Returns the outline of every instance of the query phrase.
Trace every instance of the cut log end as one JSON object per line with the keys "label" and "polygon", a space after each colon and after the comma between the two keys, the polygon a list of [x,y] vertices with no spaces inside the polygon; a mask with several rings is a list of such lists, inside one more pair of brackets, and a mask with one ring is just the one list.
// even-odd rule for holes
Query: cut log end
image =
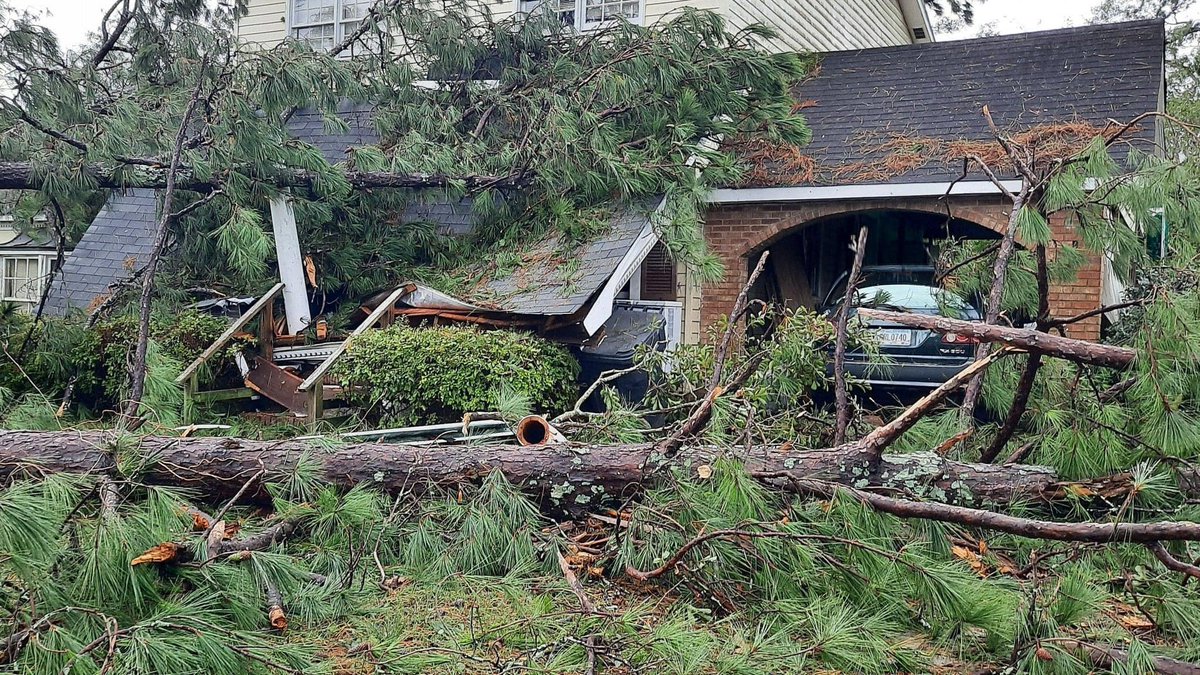
{"label": "cut log end", "polygon": [[136,566],[148,564],[164,564],[172,562],[176,560],[182,547],[178,544],[169,542],[156,545],[140,555],[134,558],[130,563],[131,566]]}

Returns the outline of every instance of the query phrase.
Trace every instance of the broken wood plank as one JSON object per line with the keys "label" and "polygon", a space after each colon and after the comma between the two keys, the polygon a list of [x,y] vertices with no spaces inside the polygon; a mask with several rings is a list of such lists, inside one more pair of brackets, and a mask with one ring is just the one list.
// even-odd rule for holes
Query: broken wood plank
{"label": "broken wood plank", "polygon": [[177,384],[184,384],[192,377],[205,362],[227,345],[229,341],[269,304],[285,288],[282,282],[276,284],[265,294],[261,297],[240,317],[235,321],[178,376],[175,380]]}

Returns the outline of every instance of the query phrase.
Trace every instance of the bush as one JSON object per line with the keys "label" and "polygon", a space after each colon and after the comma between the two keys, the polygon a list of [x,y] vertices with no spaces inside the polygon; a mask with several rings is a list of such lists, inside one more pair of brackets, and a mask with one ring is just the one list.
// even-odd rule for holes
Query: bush
{"label": "bush", "polygon": [[356,338],[332,376],[347,388],[349,401],[369,407],[373,414],[397,425],[456,421],[466,412],[497,409],[502,389],[527,397],[534,410],[561,411],[574,403],[579,365],[564,347],[528,333],[456,327],[416,328],[398,324],[383,330],[368,332]]}

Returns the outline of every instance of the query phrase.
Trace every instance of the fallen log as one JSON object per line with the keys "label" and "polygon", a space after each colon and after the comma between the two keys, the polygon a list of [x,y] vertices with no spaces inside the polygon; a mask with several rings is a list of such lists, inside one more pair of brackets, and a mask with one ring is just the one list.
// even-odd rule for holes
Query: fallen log
{"label": "fallen log", "polygon": [[1029,352],[1087,364],[1122,369],[1129,367],[1138,353],[1133,349],[1068,338],[1040,331],[952,319],[946,317],[860,308],[857,313],[862,317],[945,334],[951,333],[971,337],[984,342],[1000,343]]}
{"label": "fallen log", "polygon": [[[516,189],[529,184],[528,176],[515,174],[506,176],[472,175],[455,176],[427,174],[354,171],[341,172],[349,184],[355,189],[421,189],[443,187],[453,183],[460,183],[468,189],[494,188],[501,189]],[[170,171],[165,160],[134,159],[111,164],[93,163],[82,164],[77,170],[97,187],[106,189],[145,188],[164,188]],[[0,189],[39,190],[44,186],[45,175],[31,162],[0,162]],[[311,189],[321,181],[315,172],[301,169],[281,168],[275,175],[257,177],[262,180],[277,187]],[[178,189],[206,193],[219,189],[222,183],[218,177],[200,176],[190,167],[185,166],[175,173]]]}
{"label": "fallen log", "polygon": [[[653,445],[438,446],[424,448],[376,443],[334,445],[302,440],[267,441],[227,438],[190,438],[143,436],[137,439],[137,451],[144,460],[133,478],[144,483],[188,488],[211,499],[226,499],[244,490],[245,500],[266,501],[265,483],[284,481],[301,463],[315,464],[325,481],[344,488],[367,483],[393,494],[455,488],[497,469],[532,497],[552,506],[569,507],[623,499],[656,482],[669,465],[692,470],[730,455],[712,447],[685,447],[673,458],[664,457]],[[1128,479],[1102,479],[1083,486],[1062,484],[1052,469],[1037,466],[972,464],[950,460],[929,452],[878,456],[873,448],[852,443],[832,449],[804,450],[790,446],[737,449],[736,455],[754,475],[779,473],[859,487],[879,487],[950,503],[968,504],[1058,500],[1069,492],[1118,496],[1128,485]],[[0,431],[0,480],[45,473],[115,474],[117,463],[111,452],[120,435],[106,431],[52,432]],[[772,486],[788,491],[789,486],[773,480]]]}

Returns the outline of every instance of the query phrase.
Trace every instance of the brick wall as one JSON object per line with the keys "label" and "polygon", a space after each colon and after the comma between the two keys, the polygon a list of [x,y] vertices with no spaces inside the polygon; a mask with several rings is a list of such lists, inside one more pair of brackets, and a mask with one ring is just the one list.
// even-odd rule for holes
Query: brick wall
{"label": "brick wall", "polygon": [[[998,232],[1005,229],[1011,208],[1003,197],[963,197],[944,200],[925,198],[756,204],[715,206],[707,214],[705,232],[709,247],[722,258],[727,274],[721,281],[704,286],[700,304],[700,324],[707,327],[729,312],[748,274],[749,259],[812,220],[837,214],[876,209],[894,209],[945,214],[948,205],[954,217],[970,221]],[[1073,282],[1052,286],[1050,295],[1051,313],[1057,317],[1067,317],[1098,308],[1101,301],[1101,259],[1092,255]],[[1073,224],[1064,217],[1055,217],[1050,224],[1055,241],[1078,244],[1078,238]],[[1084,339],[1099,339],[1100,317],[1093,317],[1068,328],[1068,336]]]}

